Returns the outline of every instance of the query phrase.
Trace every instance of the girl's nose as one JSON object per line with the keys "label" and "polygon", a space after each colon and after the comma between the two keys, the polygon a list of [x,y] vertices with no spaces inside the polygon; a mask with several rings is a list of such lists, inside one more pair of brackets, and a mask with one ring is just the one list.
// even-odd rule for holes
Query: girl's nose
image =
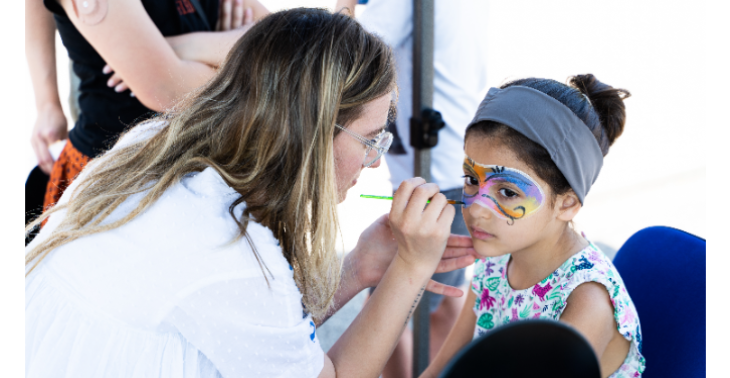
{"label": "girl's nose", "polygon": [[490,219],[493,215],[491,211],[483,206],[482,206],[477,203],[473,203],[473,204],[466,208],[470,216],[475,219],[479,218]]}

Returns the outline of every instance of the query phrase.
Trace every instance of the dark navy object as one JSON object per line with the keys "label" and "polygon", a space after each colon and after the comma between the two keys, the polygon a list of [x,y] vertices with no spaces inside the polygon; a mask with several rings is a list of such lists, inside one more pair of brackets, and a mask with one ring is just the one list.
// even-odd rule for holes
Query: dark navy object
{"label": "dark navy object", "polygon": [[[553,320],[535,319],[516,322],[501,326],[476,339],[460,351],[450,362],[441,374],[439,378],[476,377],[504,378],[509,377],[538,377],[583,378],[600,377],[600,369],[598,360],[586,339],[570,326]],[[525,351],[529,349],[533,352],[526,361]]]}
{"label": "dark navy object", "polygon": [[412,117],[410,120],[410,145],[417,149],[432,148],[438,144],[438,132],[445,127],[445,123],[440,112],[430,108],[422,109],[421,117],[419,118]]}
{"label": "dark navy object", "polygon": [[677,229],[658,226],[644,229],[633,235],[618,251],[613,261],[622,278],[639,314],[642,331],[642,355],[646,358],[647,368],[642,376],[646,378],[659,377],[706,377],[706,240]]}

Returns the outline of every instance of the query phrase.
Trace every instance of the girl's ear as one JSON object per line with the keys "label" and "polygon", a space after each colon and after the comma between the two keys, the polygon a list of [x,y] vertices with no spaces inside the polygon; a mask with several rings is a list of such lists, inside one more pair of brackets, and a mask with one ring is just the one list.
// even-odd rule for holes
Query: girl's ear
{"label": "girl's ear", "polygon": [[576,194],[571,190],[566,193],[558,196],[555,209],[558,213],[556,218],[562,221],[569,222],[577,215],[582,206]]}

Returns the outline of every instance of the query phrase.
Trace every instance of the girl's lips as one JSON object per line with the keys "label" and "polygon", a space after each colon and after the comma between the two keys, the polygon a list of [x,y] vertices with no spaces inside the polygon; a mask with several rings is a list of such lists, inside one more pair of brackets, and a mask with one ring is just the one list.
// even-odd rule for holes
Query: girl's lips
{"label": "girl's lips", "polygon": [[477,239],[484,240],[489,240],[495,238],[495,236],[494,235],[487,232],[476,227],[472,227],[472,236]]}

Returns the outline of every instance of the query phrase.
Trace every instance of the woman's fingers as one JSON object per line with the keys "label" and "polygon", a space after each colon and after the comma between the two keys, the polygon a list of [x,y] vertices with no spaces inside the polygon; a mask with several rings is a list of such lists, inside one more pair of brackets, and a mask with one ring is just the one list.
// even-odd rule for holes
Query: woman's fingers
{"label": "woman's fingers", "polygon": [[108,79],[107,84],[108,87],[114,87],[122,81],[121,77],[115,73]]}
{"label": "woman's fingers", "polygon": [[106,84],[110,87],[113,87],[116,92],[123,92],[129,89],[129,87],[128,86],[118,74],[114,73],[109,79]]}
{"label": "woman's fingers", "polygon": [[248,25],[253,23],[254,22],[253,13],[253,9],[251,8],[246,8],[245,12],[244,13],[243,26],[248,26]]}
{"label": "woman's fingers", "polygon": [[466,235],[451,234],[447,241],[447,247],[466,247],[470,248],[473,247],[473,242],[471,236]]}
{"label": "woman's fingers", "polygon": [[472,255],[469,255],[452,258],[443,258],[439,263],[436,269],[435,273],[439,273],[448,272],[463,268],[468,266],[474,263],[475,259]]}
{"label": "woman's fingers", "polygon": [[455,258],[465,256],[472,256],[475,260],[483,257],[477,253],[474,248],[470,247],[448,247],[448,245],[443,255],[443,258]]}
{"label": "woman's fingers", "polygon": [[453,297],[459,297],[463,296],[464,292],[462,290],[455,287],[446,285],[435,281],[434,280],[430,280],[426,287],[426,290],[432,293],[437,294]]}
{"label": "woman's fingers", "polygon": [[416,177],[405,180],[401,183],[399,187],[393,195],[392,214],[399,215],[404,211],[415,188],[427,182],[424,179],[419,177]]}
{"label": "woman's fingers", "polygon": [[448,239],[446,249],[443,258],[452,258],[459,257],[467,255],[471,255],[476,259],[483,258],[474,249],[472,240],[470,236],[463,235],[451,234]]}
{"label": "woman's fingers", "polygon": [[[439,193],[439,189],[437,185],[432,183],[425,183],[414,188],[408,202],[405,207],[404,216],[405,216],[411,219],[420,219],[424,213],[427,203],[430,199]],[[435,219],[444,207],[432,206],[431,209],[431,213],[437,212],[436,216],[431,217]],[[430,209],[426,209],[427,212]],[[429,204],[433,205],[433,203]]]}
{"label": "woman's fingers", "polygon": [[38,165],[42,171],[48,175],[51,173],[54,163],[54,161],[51,155],[47,144],[39,137],[34,134],[33,138],[31,140],[31,144],[33,148],[36,155],[38,161]]}
{"label": "woman's fingers", "polygon": [[221,21],[220,30],[223,31],[231,30],[231,18],[233,5],[231,0],[221,0],[220,4],[221,10],[221,16],[220,14]]}
{"label": "woman's fingers", "polygon": [[[423,213],[424,218],[434,222],[438,222],[444,212],[445,209],[450,206],[444,194],[437,192],[430,199],[430,201],[424,210]],[[438,190],[438,186],[436,189]]]}
{"label": "woman's fingers", "polygon": [[242,0],[235,0],[235,3],[233,7],[233,13],[231,25],[231,28],[234,29],[240,28],[244,23],[244,6]]}

